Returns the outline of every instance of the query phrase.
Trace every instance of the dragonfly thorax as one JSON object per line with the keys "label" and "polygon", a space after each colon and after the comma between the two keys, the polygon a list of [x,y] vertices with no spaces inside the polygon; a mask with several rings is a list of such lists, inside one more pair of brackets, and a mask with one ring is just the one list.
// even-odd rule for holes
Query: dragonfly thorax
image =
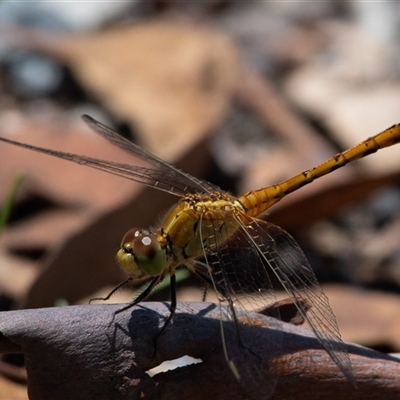
{"label": "dragonfly thorax", "polygon": [[189,194],[182,198],[180,202],[169,212],[162,225],[160,234],[169,245],[171,253],[176,264],[182,264],[187,261],[201,256],[207,248],[214,248],[224,241],[228,239],[239,227],[238,215],[244,212],[243,207],[239,201],[228,194],[215,192],[213,195]]}

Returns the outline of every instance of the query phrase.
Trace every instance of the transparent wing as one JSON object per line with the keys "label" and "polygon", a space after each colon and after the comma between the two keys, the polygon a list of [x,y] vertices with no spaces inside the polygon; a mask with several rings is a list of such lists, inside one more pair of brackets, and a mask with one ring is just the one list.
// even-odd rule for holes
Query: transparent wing
{"label": "transparent wing", "polygon": [[[89,127],[113,144],[128,153],[143,160],[156,168],[156,169],[151,176],[152,181],[163,182],[168,182],[170,186],[176,189],[179,188],[180,194],[185,193],[188,189],[210,193],[220,188],[205,181],[199,179],[179,169],[126,139],[119,134],[117,132],[87,115],[83,115],[82,117]],[[151,186],[159,188],[159,185],[149,185]],[[148,185],[148,183],[142,182]]]}
{"label": "transparent wing", "polygon": [[[252,297],[250,290],[257,292],[260,288],[264,291],[264,280],[268,283],[266,288],[269,289],[270,284],[266,277],[268,273],[276,277],[282,287],[293,300],[299,312],[308,323],[324,348],[346,377],[352,382],[354,381],[350,359],[345,346],[341,338],[336,320],[328,300],[316,278],[304,254],[294,239],[282,229],[270,223],[240,214],[240,220],[243,227],[242,231],[246,236],[246,240],[255,247],[262,260],[264,271],[257,265],[255,271],[252,265],[247,269],[247,285],[240,289],[243,272],[234,267],[230,273],[233,280],[237,279],[236,285],[245,297]],[[306,313],[301,304],[309,304],[310,308]],[[251,288],[251,281],[255,281],[253,288]]]}
{"label": "transparent wing", "polygon": [[[264,261],[254,244],[249,240],[242,228],[227,241],[221,245],[221,241],[228,235],[224,232],[225,225],[221,225],[219,220],[214,221],[210,220],[210,224],[214,225],[214,234],[208,237],[208,245],[205,249],[205,256],[200,263],[195,265],[195,272],[208,282],[210,286],[216,289],[220,298],[220,303],[227,303],[228,307],[220,310],[228,310],[225,318],[235,325],[236,342],[241,348],[240,354],[244,354],[245,363],[230,355],[236,353],[226,345],[226,353],[229,365],[233,363],[238,373],[241,385],[250,398],[269,399],[274,391],[278,378],[268,373],[268,368],[262,365],[263,361],[258,354],[246,346],[248,339],[242,331],[243,324],[251,326],[251,317],[245,310],[253,310],[266,304],[272,304],[276,302],[275,294],[268,274],[265,273]],[[281,353],[283,335],[281,329],[273,329],[270,336],[274,338],[273,343],[268,343],[268,353],[271,358]],[[273,317],[280,319],[279,312],[276,308]],[[224,335],[232,334],[232,330],[223,330]],[[262,343],[258,343],[257,351],[261,351]],[[222,343],[229,343],[227,339]],[[262,382],[262,391],[259,389]],[[255,291],[256,286],[259,290]]]}
{"label": "transparent wing", "polygon": [[[219,292],[227,301],[231,300],[235,306],[244,309],[251,310],[270,305],[276,302],[276,296],[269,275],[266,271],[263,259],[254,243],[248,240],[245,230],[241,229],[228,240],[214,249],[208,248],[207,253],[207,259],[212,272],[213,279]],[[214,235],[222,235],[221,230]]]}
{"label": "transparent wing", "polygon": [[188,192],[203,192],[210,193],[217,188],[210,184],[194,177],[180,170],[122,137],[116,132],[88,116],[84,116],[84,120],[98,133],[114,145],[119,147],[134,156],[141,159],[155,167],[155,169],[114,162],[76,154],[43,148],[0,137],[0,141],[16,145],[20,147],[39,152],[79,164],[84,165],[118,176],[179,196],[183,195]]}

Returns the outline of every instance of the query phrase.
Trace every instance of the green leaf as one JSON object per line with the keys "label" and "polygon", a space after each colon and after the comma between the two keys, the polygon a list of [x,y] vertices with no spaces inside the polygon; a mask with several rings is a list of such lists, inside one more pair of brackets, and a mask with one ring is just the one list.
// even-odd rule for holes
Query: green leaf
{"label": "green leaf", "polygon": [[3,229],[4,229],[11,214],[12,208],[14,204],[16,195],[19,188],[24,178],[24,175],[20,174],[18,174],[15,179],[9,192],[5,202],[1,210],[0,211],[0,234]]}

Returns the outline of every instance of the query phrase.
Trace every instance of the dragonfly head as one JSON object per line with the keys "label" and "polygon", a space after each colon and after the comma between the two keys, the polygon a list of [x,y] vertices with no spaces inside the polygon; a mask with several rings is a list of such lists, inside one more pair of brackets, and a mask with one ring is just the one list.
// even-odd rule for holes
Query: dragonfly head
{"label": "dragonfly head", "polygon": [[144,275],[157,276],[164,270],[166,262],[165,254],[155,235],[146,230],[139,228],[133,228],[126,233],[123,238],[121,243],[121,247],[117,253],[117,260],[119,264],[131,277],[136,278],[143,277]]}

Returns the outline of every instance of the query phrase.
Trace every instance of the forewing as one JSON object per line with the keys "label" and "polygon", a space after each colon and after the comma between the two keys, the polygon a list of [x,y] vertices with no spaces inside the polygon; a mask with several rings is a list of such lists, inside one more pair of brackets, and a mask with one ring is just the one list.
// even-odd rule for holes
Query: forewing
{"label": "forewing", "polygon": [[[168,182],[171,187],[178,189],[181,194],[187,191],[197,191],[210,193],[218,189],[218,187],[192,176],[163,160],[158,157],[126,139],[115,131],[91,117],[83,114],[83,118],[90,128],[116,146],[128,153],[150,164],[156,168],[150,177],[153,182],[159,182],[164,181]],[[160,188],[158,183],[149,186]],[[149,183],[142,182],[147,185]]]}
{"label": "forewing", "polygon": [[130,180],[135,181],[160,190],[179,196],[181,196],[188,192],[210,192],[214,190],[212,185],[178,169],[172,165],[162,160],[119,135],[118,133],[94,120],[90,117],[84,115],[84,120],[99,134],[113,144],[124,150],[133,156],[139,158],[156,168],[150,168],[104,160],[82,155],[39,147],[0,137],[0,141],[12,144],[20,147],[49,155],[79,164],[84,165]]}

